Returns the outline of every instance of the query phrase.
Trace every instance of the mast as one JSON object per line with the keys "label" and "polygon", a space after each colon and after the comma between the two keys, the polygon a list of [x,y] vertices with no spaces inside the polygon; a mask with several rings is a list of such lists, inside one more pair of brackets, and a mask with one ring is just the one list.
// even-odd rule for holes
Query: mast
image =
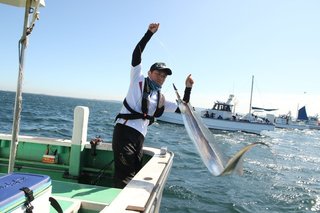
{"label": "mast", "polygon": [[251,115],[252,102],[253,90],[254,76],[255,75],[252,75],[252,79],[251,90],[250,100],[249,111],[249,115]]}
{"label": "mast", "polygon": [[[12,130],[12,136],[10,150],[9,162],[8,169],[8,173],[14,172],[14,167],[16,155],[16,152],[18,144],[18,137],[20,129],[20,121],[22,105],[22,86],[24,70],[24,62],[25,50],[27,47],[28,39],[28,35],[30,35],[34,26],[35,21],[39,19],[38,15],[39,15],[38,9],[40,5],[41,0],[26,0],[25,7],[25,14],[24,19],[23,32],[20,40],[19,41],[19,69],[18,78],[15,101],[13,121]],[[30,22],[29,18],[30,13],[33,16]],[[21,6],[19,5],[13,4],[17,2],[12,2],[12,5],[17,6]],[[35,5],[33,9],[32,5]]]}

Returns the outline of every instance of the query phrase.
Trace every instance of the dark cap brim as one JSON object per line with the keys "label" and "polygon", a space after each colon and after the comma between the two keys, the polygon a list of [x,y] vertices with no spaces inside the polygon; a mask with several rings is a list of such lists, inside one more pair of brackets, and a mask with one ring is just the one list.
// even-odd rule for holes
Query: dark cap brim
{"label": "dark cap brim", "polygon": [[171,69],[167,68],[159,68],[156,70],[158,70],[162,72],[164,72],[168,75],[172,75],[172,73]]}

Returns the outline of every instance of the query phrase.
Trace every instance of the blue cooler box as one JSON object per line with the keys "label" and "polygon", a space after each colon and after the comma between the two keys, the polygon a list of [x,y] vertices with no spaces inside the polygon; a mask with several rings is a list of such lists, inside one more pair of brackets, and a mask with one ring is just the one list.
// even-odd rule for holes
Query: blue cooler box
{"label": "blue cooler box", "polygon": [[50,212],[50,205],[49,198],[51,195],[51,180],[49,176],[43,175],[32,174],[22,173],[13,173],[0,177],[0,213],[9,212],[26,212],[27,208],[32,208],[33,213],[43,213]]}

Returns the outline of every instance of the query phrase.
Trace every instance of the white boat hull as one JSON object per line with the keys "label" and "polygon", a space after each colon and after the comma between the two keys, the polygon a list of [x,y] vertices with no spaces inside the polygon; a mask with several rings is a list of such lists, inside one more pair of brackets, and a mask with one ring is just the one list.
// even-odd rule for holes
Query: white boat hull
{"label": "white boat hull", "polygon": [[286,117],[284,116],[281,117],[281,116],[276,118],[274,123],[276,128],[289,129],[296,129],[300,130],[309,129],[309,126],[304,123],[305,122],[293,121],[291,117],[291,116]]}
{"label": "white boat hull", "polygon": [[308,125],[309,129],[316,130],[320,130],[320,125]]}
{"label": "white boat hull", "polygon": [[277,128],[288,129],[296,129],[301,130],[308,129],[310,128],[306,125],[294,124],[281,124],[275,123],[275,127]]}
{"label": "white boat hull", "polygon": [[[239,131],[257,134],[261,134],[262,131],[273,131],[275,126],[273,124],[269,124],[256,122],[241,121],[227,120],[211,118],[206,118],[202,117],[202,119],[205,125],[210,129],[222,130],[229,131]],[[170,123],[183,125],[183,123],[182,116],[178,113],[165,112],[158,120]],[[199,113],[201,112],[196,112]]]}

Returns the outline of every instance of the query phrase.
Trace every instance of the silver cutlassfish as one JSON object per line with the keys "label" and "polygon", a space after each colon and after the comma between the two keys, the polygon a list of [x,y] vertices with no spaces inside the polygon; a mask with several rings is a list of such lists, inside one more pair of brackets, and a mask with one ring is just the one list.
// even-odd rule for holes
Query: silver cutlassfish
{"label": "silver cutlassfish", "polygon": [[[203,123],[200,116],[194,111],[190,103],[186,103],[181,99],[177,89],[173,83],[173,86],[177,96],[177,103],[181,112],[183,118],[184,124],[190,138],[194,143],[203,162],[208,169],[214,176],[218,176],[227,175],[235,172],[242,176],[243,172],[243,168],[242,163],[243,159],[243,155],[253,147],[260,144],[263,145],[268,146],[267,144],[260,142],[253,143],[244,147],[231,158],[232,159],[227,160],[227,158],[224,154],[214,142],[214,138],[211,132]],[[211,142],[209,145],[209,141]]]}

